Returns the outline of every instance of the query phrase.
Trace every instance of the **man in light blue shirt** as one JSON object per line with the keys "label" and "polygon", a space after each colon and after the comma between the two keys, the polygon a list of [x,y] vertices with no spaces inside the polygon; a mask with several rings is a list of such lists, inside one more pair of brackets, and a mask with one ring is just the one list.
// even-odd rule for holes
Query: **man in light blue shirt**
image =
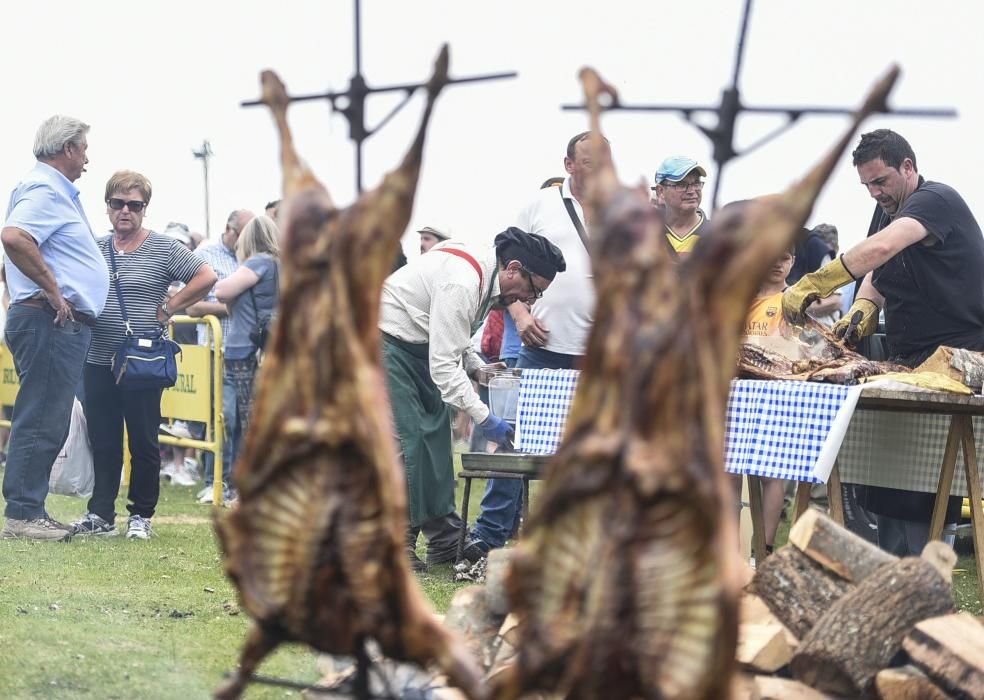
{"label": "man in light blue shirt", "polygon": [[4,335],[21,384],[14,406],[3,484],[6,520],[0,538],[53,541],[70,539],[71,528],[50,518],[45,509],[49,476],[54,461],[68,435],[75,391],[78,386],[96,317],[103,311],[109,288],[109,274],[80,201],[78,189],[73,184],[85,170],[88,125],[71,117],[55,115],[40,125],[33,148],[37,163],[12,192],[0,238],[6,254],[5,270],[11,301]]}

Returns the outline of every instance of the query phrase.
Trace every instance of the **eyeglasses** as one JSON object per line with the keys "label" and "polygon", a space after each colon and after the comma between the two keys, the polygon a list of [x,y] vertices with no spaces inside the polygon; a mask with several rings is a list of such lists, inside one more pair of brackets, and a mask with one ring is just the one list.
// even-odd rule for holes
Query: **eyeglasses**
{"label": "eyeglasses", "polygon": [[125,200],[118,198],[110,198],[107,202],[110,208],[117,211],[122,210],[125,206],[130,212],[137,213],[141,212],[145,207],[147,203],[140,200]]}
{"label": "eyeglasses", "polygon": [[686,192],[692,190],[696,192],[701,191],[704,185],[703,181],[698,180],[693,182],[685,183],[681,182],[677,183],[669,182],[660,183],[665,187]]}
{"label": "eyeglasses", "polygon": [[524,268],[520,268],[526,277],[529,283],[531,289],[533,293],[535,299],[539,299],[543,297],[544,291],[536,286],[533,281],[531,272]]}

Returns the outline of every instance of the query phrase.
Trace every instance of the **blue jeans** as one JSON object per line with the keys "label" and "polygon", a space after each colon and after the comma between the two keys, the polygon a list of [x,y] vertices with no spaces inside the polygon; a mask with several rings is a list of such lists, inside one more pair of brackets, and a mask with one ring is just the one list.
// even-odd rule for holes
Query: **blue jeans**
{"label": "blue jeans", "polygon": [[[231,474],[234,461],[238,454],[238,444],[242,436],[237,419],[237,397],[235,385],[229,375],[224,370],[222,388],[223,393],[222,408],[223,420],[225,427],[222,455],[222,476],[224,489],[231,488]],[[214,484],[214,454],[204,450],[203,455],[204,486],[209,487]]]}
{"label": "blue jeans", "polygon": [[54,325],[52,316],[43,309],[14,304],[9,309],[5,330],[5,340],[13,356],[20,387],[13,409],[12,422],[2,489],[6,501],[5,514],[9,519],[26,520],[44,517],[48,483],[52,466],[68,435],[75,392],[79,384],[91,337],[91,329],[80,322],[70,321],[59,327]]}
{"label": "blue jeans", "polygon": [[[500,548],[518,530],[521,513],[522,481],[517,479],[492,479],[487,482],[485,492],[482,499],[480,513],[472,531],[472,537],[480,540],[490,548]],[[523,346],[521,350],[515,366],[522,369],[572,369],[582,356],[562,354],[542,349]]]}

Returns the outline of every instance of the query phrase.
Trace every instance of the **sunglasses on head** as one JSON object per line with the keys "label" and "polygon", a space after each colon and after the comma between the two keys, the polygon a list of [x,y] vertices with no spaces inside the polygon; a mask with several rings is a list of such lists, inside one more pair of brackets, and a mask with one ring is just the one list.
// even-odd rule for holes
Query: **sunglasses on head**
{"label": "sunglasses on head", "polygon": [[146,207],[146,202],[139,200],[125,200],[118,198],[110,198],[107,203],[111,209],[119,211],[126,207],[130,212],[137,213],[141,212]]}

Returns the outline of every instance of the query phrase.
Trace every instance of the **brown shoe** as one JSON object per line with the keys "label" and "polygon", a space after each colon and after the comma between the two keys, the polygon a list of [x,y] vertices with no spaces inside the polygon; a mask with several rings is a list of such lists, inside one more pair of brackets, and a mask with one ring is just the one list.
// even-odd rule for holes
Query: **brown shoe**
{"label": "brown shoe", "polygon": [[67,541],[71,539],[72,531],[64,529],[48,517],[27,520],[22,520],[7,518],[4,527],[0,533],[0,539],[24,539],[40,541]]}

